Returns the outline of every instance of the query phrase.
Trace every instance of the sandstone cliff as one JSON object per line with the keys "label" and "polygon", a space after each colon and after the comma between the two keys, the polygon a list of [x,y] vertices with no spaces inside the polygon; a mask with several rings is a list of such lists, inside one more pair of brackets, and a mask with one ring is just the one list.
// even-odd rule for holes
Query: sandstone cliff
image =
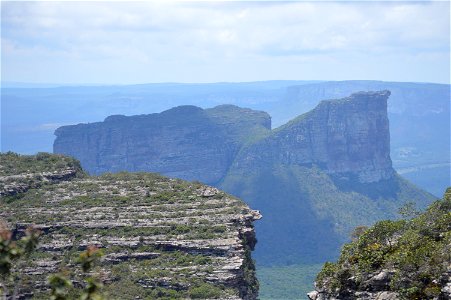
{"label": "sandstone cliff", "polygon": [[198,180],[211,184],[217,184],[225,175],[234,161],[243,171],[258,165],[277,161],[286,165],[319,165],[331,173],[348,173],[358,177],[361,182],[374,182],[391,177],[394,173],[391,163],[389,125],[387,115],[387,101],[390,91],[357,93],[341,100],[323,101],[312,111],[300,116],[283,126],[271,132],[270,136],[246,148],[237,156],[240,150],[252,141],[270,133],[270,118],[266,113],[225,105],[205,110],[192,106],[182,106],[157,114],[130,117],[120,116],[110,116],[103,122],[60,127],[55,133],[57,137],[54,144],[54,152],[69,155],[79,159],[86,170],[94,174],[122,171],[149,171],[161,173],[168,176],[191,180]]}
{"label": "sandstone cliff", "polygon": [[[149,173],[128,173],[108,174],[98,177],[89,177],[77,169],[74,176],[59,176],[57,181],[34,176],[34,183],[26,188],[17,188],[13,194],[8,187],[0,200],[0,219],[5,220],[16,236],[21,236],[27,227],[32,224],[43,231],[38,249],[25,263],[16,266],[16,275],[23,279],[20,288],[21,297],[39,299],[48,298],[47,275],[74,267],[74,261],[80,251],[91,245],[101,248],[105,254],[96,272],[101,275],[109,299],[188,298],[257,299],[258,287],[254,265],[250,255],[256,243],[252,222],[261,218],[260,212],[251,210],[241,201],[215,188],[196,183],[172,179]],[[43,174],[50,166],[32,156],[22,156],[9,153],[0,155],[2,181],[8,182],[8,186],[21,186],[16,181],[33,174]],[[54,155],[46,155],[46,162],[51,161],[52,174],[66,174],[74,160]],[[81,282],[79,273],[75,272],[73,282]]]}
{"label": "sandstone cliff", "polygon": [[247,170],[252,167],[277,163],[284,165],[301,165],[305,166],[318,165],[330,174],[337,173],[349,174],[358,177],[359,181],[364,183],[375,182],[391,178],[394,174],[390,157],[390,143],[389,124],[387,114],[387,102],[390,92],[383,91],[381,92],[360,92],[343,99],[323,101],[313,110],[274,130],[271,135],[253,144],[242,151],[234,163],[236,169]]}
{"label": "sandstone cliff", "polygon": [[189,180],[197,180],[210,184],[214,184],[221,180],[241,147],[250,138],[264,133],[270,130],[271,124],[270,118],[267,113],[240,108],[230,105],[224,105],[204,110],[194,106],[181,106],[156,114],[127,117],[123,116],[110,116],[103,122],[60,127],[54,132],[57,137],[54,143],[54,153],[69,155],[77,158],[88,172],[94,174],[123,171],[147,171],[156,172],[169,176]]}
{"label": "sandstone cliff", "polygon": [[420,190],[403,179],[393,170],[390,157],[389,141],[390,137],[387,109],[388,90],[379,92],[360,92],[343,99],[322,101],[315,109],[274,130],[269,134],[246,146],[240,151],[226,175],[219,185],[220,188],[243,199],[250,205],[262,211],[265,216],[264,220],[256,225],[260,242],[254,255],[260,264],[265,265],[321,262],[336,257],[341,244],[346,242],[352,229],[359,225],[370,225],[379,220],[396,218],[398,209],[407,201],[413,201],[420,207],[426,207],[434,198],[429,194]]}

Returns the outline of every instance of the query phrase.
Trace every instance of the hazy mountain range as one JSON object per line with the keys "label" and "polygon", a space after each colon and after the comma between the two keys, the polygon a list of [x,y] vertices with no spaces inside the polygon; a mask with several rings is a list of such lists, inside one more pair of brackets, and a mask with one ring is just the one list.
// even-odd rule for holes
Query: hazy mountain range
{"label": "hazy mountain range", "polygon": [[450,138],[449,120],[450,116],[450,86],[442,84],[385,82],[377,81],[351,81],[329,82],[307,81],[267,81],[263,82],[199,84],[183,84],[171,83],[118,86],[76,86],[56,87],[36,86],[26,84],[2,85],[1,151],[11,150],[21,153],[35,153],[39,151],[51,151],[54,138],[53,132],[58,126],[98,121],[115,114],[130,115],[159,112],[180,105],[194,105],[205,108],[223,104],[232,104],[268,112],[272,118],[273,128],[313,108],[320,100],[343,97],[357,91],[389,89],[392,93],[388,105],[388,113],[391,135],[391,156],[396,170],[420,186],[439,197],[450,180],[450,154],[449,150]]}

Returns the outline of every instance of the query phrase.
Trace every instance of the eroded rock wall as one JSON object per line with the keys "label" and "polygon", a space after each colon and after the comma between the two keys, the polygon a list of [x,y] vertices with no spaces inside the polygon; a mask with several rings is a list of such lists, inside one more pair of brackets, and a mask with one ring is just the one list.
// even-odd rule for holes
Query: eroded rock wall
{"label": "eroded rock wall", "polygon": [[[91,245],[101,248],[105,254],[97,270],[106,286],[109,299],[132,299],[157,298],[166,296],[187,298],[205,292],[205,299],[208,295],[225,299],[257,299],[258,284],[253,263],[250,254],[256,243],[253,221],[261,218],[260,213],[251,209],[240,200],[212,187],[201,184],[172,179],[149,173],[120,173],[93,177],[59,177],[57,181],[51,182],[40,176],[42,182],[11,194],[3,195],[0,201],[0,219],[4,220],[17,236],[21,236],[28,226],[33,225],[43,232],[36,252],[15,271],[14,275],[27,280],[21,280],[20,293],[24,298],[37,297],[48,298],[48,275],[65,270],[72,270],[73,282],[83,282],[79,271],[74,263],[78,254]],[[21,176],[10,172],[1,178],[12,184]],[[65,174],[65,164],[63,169],[54,173]],[[39,173],[43,170],[36,168],[32,172]]]}
{"label": "eroded rock wall", "polygon": [[210,184],[216,183],[226,174],[227,170],[241,147],[246,140],[253,136],[270,130],[271,124],[270,118],[267,113],[240,108],[230,105],[223,105],[210,109],[204,110],[194,106],[181,106],[156,114],[129,117],[121,116],[110,116],[103,122],[60,127],[55,131],[54,153],[69,155],[79,159],[83,167],[91,174],[101,174],[107,172],[130,171],[143,171],[156,172],[172,177],[190,180],[197,180]]}
{"label": "eroded rock wall", "polygon": [[319,166],[331,174],[348,174],[358,177],[359,181],[363,183],[375,182],[391,178],[394,173],[390,156],[390,144],[389,123],[387,115],[387,102],[390,92],[386,91],[379,92],[360,92],[343,99],[322,101],[317,107],[310,112],[300,116],[285,125],[273,130],[271,135],[257,142],[241,152],[234,164],[234,169],[247,170],[253,166],[274,165],[301,165],[306,166],[314,164]]}

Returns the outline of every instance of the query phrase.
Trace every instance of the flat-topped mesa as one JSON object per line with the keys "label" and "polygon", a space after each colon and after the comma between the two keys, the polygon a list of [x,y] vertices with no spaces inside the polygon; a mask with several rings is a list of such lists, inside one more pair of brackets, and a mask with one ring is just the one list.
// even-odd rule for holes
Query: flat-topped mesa
{"label": "flat-topped mesa", "polygon": [[322,101],[315,109],[274,130],[270,136],[256,143],[241,153],[240,157],[235,163],[239,165],[254,164],[265,164],[269,162],[287,165],[306,165],[315,164],[332,174],[356,176],[361,183],[375,182],[391,178],[394,173],[390,156],[390,144],[389,123],[387,115],[387,100],[390,94],[389,90],[378,92],[360,92],[343,99]]}
{"label": "flat-topped mesa", "polygon": [[211,184],[216,183],[222,178],[241,147],[250,138],[269,131],[271,126],[271,119],[267,113],[238,107],[230,105],[222,105],[214,108],[205,110],[194,106],[181,106],[156,114],[133,116],[129,117],[117,115],[108,117],[102,122],[59,127],[55,133],[54,152],[72,156],[79,159],[84,169],[93,174],[99,174],[107,172],[130,171],[146,171],[157,172],[168,176],[191,180],[197,180]]}
{"label": "flat-topped mesa", "polygon": [[270,118],[267,113],[241,108],[231,105],[223,105],[210,109],[203,109],[193,106],[181,106],[156,114],[127,117],[118,115],[109,117],[103,122],[60,127],[55,132],[54,152],[73,156],[78,159],[86,170],[94,174],[123,171],[146,171],[157,172],[168,176],[191,180],[197,180],[210,184],[218,184],[231,168],[237,167],[244,172],[257,166],[278,164],[289,165],[318,166],[330,174],[335,174],[339,177],[355,178],[362,183],[367,183],[390,179],[394,173],[390,156],[390,144],[389,123],[387,115],[387,100],[390,95],[389,91],[360,92],[343,99],[323,101],[313,110],[272,131]]}

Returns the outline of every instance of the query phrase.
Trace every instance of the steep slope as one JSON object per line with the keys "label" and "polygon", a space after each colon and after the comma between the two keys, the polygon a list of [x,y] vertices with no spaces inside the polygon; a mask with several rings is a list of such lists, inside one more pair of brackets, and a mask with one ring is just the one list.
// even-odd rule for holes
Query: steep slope
{"label": "steep slope", "polygon": [[252,206],[261,210],[265,218],[258,226],[260,244],[256,251],[256,257],[259,264],[266,265],[277,265],[320,262],[338,254],[339,245],[346,241],[352,228],[358,225],[369,225],[380,219],[397,217],[396,211],[405,201],[414,201],[422,208],[432,201],[433,197],[411,185],[396,174],[391,165],[389,142],[389,126],[387,116],[387,100],[390,93],[386,91],[357,93],[343,99],[321,102],[314,110],[299,117],[274,131],[268,136],[242,149],[225,178],[219,186],[223,189],[243,199]]}
{"label": "steep slope", "polygon": [[288,87],[285,96],[277,102],[269,103],[265,106],[260,108],[270,113],[273,118],[273,126],[278,126],[295,117],[300,113],[306,112],[312,109],[323,99],[341,98],[358,91],[391,90],[391,96],[388,105],[388,115],[391,125],[391,156],[394,167],[398,172],[416,184],[440,197],[443,189],[450,185],[450,154],[449,150],[450,138],[450,84],[444,84],[396,82],[368,81],[353,80],[353,81],[322,82]]}
{"label": "steep slope", "polygon": [[384,91],[380,92],[356,93],[347,98],[329,101],[323,101],[312,111],[298,117],[273,131],[270,136],[259,141],[242,151],[234,163],[235,169],[245,170],[272,164],[276,162],[285,165],[300,165],[309,166],[316,164],[331,173],[349,173],[357,177],[360,182],[368,183],[391,178],[394,172],[392,168],[390,156],[390,142],[389,127],[387,115],[387,102],[390,92]]}
{"label": "steep slope", "polygon": [[388,221],[381,221],[365,231],[353,242],[345,245],[342,250],[341,255],[337,263],[326,263],[317,277],[316,286],[317,290],[309,293],[309,299],[317,300],[338,299],[451,299],[451,188],[448,188],[442,200],[436,201],[423,213],[410,220]]}
{"label": "steep slope", "polygon": [[[188,298],[256,299],[258,290],[254,266],[250,253],[256,242],[252,222],[262,217],[257,211],[250,210],[243,202],[216,189],[201,184],[172,179],[149,173],[129,173],[107,174],[97,177],[88,177],[78,167],[72,177],[59,177],[58,181],[48,180],[46,176],[34,176],[32,184],[27,189],[19,188],[13,193],[4,194],[0,200],[0,219],[5,220],[15,236],[21,236],[26,228],[32,224],[43,232],[38,250],[24,262],[16,266],[17,274],[21,279],[20,294],[25,298],[48,299],[47,275],[75,267],[74,263],[79,253],[90,245],[101,248],[105,254],[96,272],[105,284],[105,292],[109,294],[108,299]],[[1,191],[10,191],[12,186],[21,186],[21,180],[29,174],[42,174],[51,170],[53,174],[66,174],[66,170],[78,165],[73,159],[55,155],[24,156],[8,153],[0,155],[0,183]],[[72,277],[75,282],[82,282],[80,271],[74,270]]]}
{"label": "steep slope", "polygon": [[79,159],[83,167],[92,174],[101,174],[105,172],[132,171],[149,171],[161,173],[168,176],[190,180],[198,180],[211,184],[217,183],[224,175],[240,148],[249,138],[263,134],[270,130],[271,124],[269,115],[263,112],[240,108],[230,105],[223,105],[214,108],[205,110],[192,106],[181,106],[156,114],[127,117],[118,115],[106,118],[104,122],[61,127],[57,129],[55,133],[57,137],[54,143],[54,153],[66,154]]}

